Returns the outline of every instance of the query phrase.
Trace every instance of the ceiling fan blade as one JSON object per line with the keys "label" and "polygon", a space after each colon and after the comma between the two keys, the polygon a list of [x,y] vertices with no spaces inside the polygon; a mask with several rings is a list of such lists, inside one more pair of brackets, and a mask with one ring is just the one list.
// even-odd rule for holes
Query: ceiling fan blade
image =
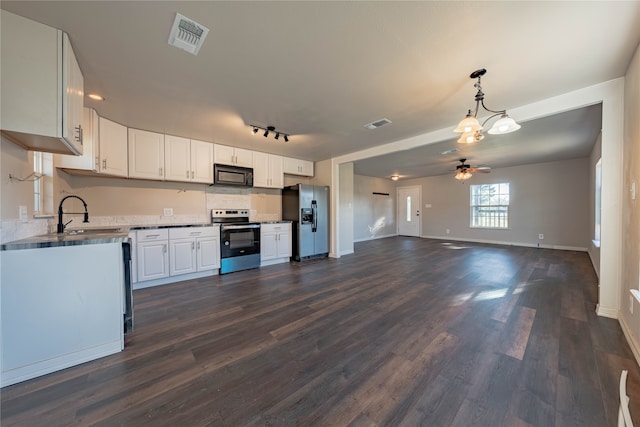
{"label": "ceiling fan blade", "polygon": [[471,168],[466,169],[470,172],[477,173],[489,173],[491,172],[490,169],[487,169]]}

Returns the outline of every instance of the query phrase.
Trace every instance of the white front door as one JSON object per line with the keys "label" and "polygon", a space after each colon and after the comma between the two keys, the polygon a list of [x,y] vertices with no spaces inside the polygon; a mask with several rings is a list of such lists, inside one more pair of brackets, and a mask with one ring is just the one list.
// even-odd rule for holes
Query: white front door
{"label": "white front door", "polygon": [[398,218],[398,235],[420,237],[421,233],[420,213],[421,199],[421,186],[412,186],[410,187],[401,187],[397,188]]}

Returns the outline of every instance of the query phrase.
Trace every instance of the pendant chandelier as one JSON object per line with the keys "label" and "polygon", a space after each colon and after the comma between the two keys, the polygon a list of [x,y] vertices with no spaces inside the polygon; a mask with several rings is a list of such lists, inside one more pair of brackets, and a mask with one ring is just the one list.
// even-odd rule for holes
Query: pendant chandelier
{"label": "pendant chandelier", "polygon": [[[481,77],[486,73],[486,69],[479,69],[470,74],[470,78],[478,80],[474,85],[477,89],[475,97],[476,104],[474,113],[470,109],[466,116],[453,131],[457,133],[462,133],[461,137],[456,141],[459,143],[474,143],[484,139],[483,130],[486,123],[497,116],[501,117],[493,125],[488,132],[490,134],[504,134],[516,131],[522,127],[507,115],[506,109],[497,111],[487,108],[484,103],[484,94],[481,87]],[[485,110],[493,114],[484,121],[481,126],[477,118],[480,106]]]}

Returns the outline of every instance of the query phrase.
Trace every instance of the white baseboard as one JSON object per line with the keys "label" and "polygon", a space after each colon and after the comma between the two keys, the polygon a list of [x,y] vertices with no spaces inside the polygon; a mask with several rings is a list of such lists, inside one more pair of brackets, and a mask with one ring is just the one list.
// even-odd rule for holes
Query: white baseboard
{"label": "white baseboard", "polygon": [[389,234],[387,235],[372,236],[368,237],[359,239],[355,239],[354,242],[355,243],[374,240],[385,238],[398,236],[396,235],[398,234]]}
{"label": "white baseboard", "polygon": [[615,319],[619,319],[618,313],[619,314],[617,309],[605,308],[597,304],[596,309],[596,314],[600,316]]}
{"label": "white baseboard", "polygon": [[146,281],[136,282],[133,283],[133,290],[143,289],[145,288],[162,285],[188,280],[200,278],[217,275],[220,270],[216,269],[214,270],[209,270],[200,272],[184,274]]}
{"label": "white baseboard", "polygon": [[77,365],[83,363],[103,357],[120,352],[123,348],[123,339],[113,341],[101,344],[96,346],[55,357],[6,371],[1,373],[0,387],[4,387]]}
{"label": "white baseboard", "polygon": [[423,238],[435,239],[439,240],[460,241],[467,242],[491,244],[503,245],[510,246],[529,247],[549,249],[563,250],[587,252],[588,251],[586,247],[579,247],[559,245],[542,245],[534,244],[523,242],[517,242],[501,241],[484,239],[462,238],[451,237],[435,236],[420,236]]}
{"label": "white baseboard", "polygon": [[342,251],[340,252],[340,256],[342,256],[352,254],[354,253],[354,250],[353,249],[349,249],[349,250]]}
{"label": "white baseboard", "polygon": [[638,342],[634,338],[625,320],[624,321],[624,316],[620,316],[619,321],[621,328],[630,347],[637,363],[640,367],[640,346]]}

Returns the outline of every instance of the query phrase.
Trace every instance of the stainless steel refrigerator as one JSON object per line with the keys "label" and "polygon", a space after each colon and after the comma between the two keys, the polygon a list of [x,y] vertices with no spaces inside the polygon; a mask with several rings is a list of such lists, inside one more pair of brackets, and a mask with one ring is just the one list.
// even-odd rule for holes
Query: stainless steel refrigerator
{"label": "stainless steel refrigerator", "polygon": [[292,239],[292,258],[297,261],[301,261],[328,256],[329,248],[329,187],[303,184],[298,184],[283,188],[282,195],[282,219],[292,221],[293,234]]}

